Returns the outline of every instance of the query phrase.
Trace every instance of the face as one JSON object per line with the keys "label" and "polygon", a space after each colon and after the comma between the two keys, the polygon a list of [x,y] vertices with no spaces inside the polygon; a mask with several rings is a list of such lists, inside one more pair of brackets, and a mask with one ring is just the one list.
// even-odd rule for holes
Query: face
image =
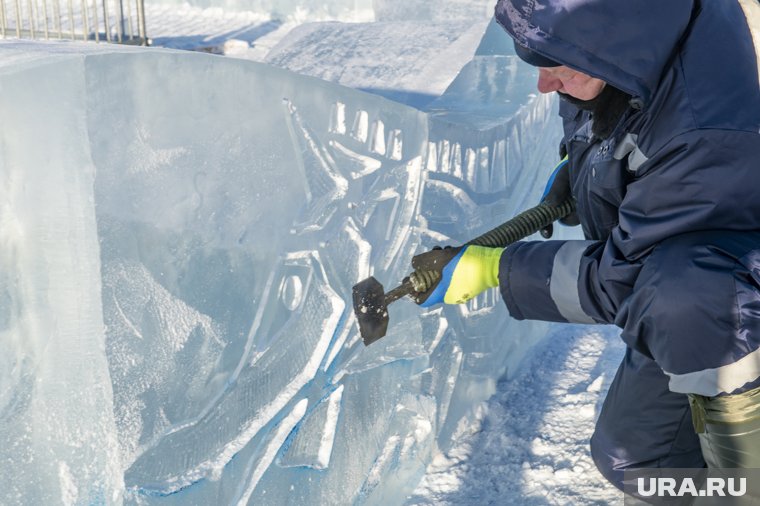
{"label": "face", "polygon": [[580,100],[590,100],[596,98],[601,92],[605,85],[605,82],[564,66],[556,67],[539,67],[538,91],[542,93],[549,93],[557,91],[567,94]]}

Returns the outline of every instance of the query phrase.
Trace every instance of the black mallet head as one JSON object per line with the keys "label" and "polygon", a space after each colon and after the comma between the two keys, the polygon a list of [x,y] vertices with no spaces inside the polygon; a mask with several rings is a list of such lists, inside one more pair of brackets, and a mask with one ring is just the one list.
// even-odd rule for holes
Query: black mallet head
{"label": "black mallet head", "polygon": [[353,286],[352,290],[354,311],[358,322],[361,335],[365,346],[367,346],[385,336],[389,322],[388,308],[386,302],[383,285],[373,277],[370,277]]}
{"label": "black mallet head", "polygon": [[[401,285],[385,294],[382,285],[372,276],[353,286],[353,305],[364,344],[369,345],[385,336],[389,322],[388,307],[394,301],[409,295],[419,304],[430,287],[434,287],[441,275],[441,270],[462,248],[436,248],[432,251],[415,256],[411,261],[416,272],[405,278]],[[545,202],[523,212],[496,228],[466,243],[490,247],[505,247],[513,242],[524,238],[552,223],[556,220],[570,215],[575,209],[575,200],[571,197],[556,206]],[[413,282],[415,274],[422,276],[425,283]],[[437,276],[429,277],[430,273],[437,273]]]}

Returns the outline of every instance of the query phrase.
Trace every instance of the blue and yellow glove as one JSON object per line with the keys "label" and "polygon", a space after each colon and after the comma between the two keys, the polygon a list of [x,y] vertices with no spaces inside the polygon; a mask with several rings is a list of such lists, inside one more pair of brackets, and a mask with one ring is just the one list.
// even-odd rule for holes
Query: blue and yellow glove
{"label": "blue and yellow glove", "polygon": [[[545,187],[541,202],[545,202],[553,206],[559,206],[572,196],[569,171],[568,158],[566,155],[558,164],[553,171]],[[577,214],[574,212],[559,220],[561,224],[569,226],[575,226],[580,223]],[[539,231],[546,240],[553,235],[553,225],[551,223]]]}
{"label": "blue and yellow glove", "polygon": [[500,257],[504,249],[470,245],[462,247],[455,247],[437,248],[413,257],[412,265],[415,270],[415,275],[426,272],[441,271],[441,277],[430,286],[418,291],[414,301],[422,307],[429,307],[437,303],[456,304],[461,304],[474,297],[489,288],[499,286],[498,274]]}

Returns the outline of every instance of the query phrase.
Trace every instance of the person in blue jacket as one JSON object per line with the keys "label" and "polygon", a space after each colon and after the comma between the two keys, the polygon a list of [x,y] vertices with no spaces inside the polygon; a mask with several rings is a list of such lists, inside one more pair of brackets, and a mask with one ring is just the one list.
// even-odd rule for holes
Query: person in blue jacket
{"label": "person in blue jacket", "polygon": [[558,168],[546,198],[558,202],[572,194],[586,240],[520,241],[503,250],[475,246],[428,252],[448,262],[438,285],[419,295],[420,304],[460,303],[497,284],[509,311],[514,318],[617,325],[628,348],[602,408],[591,443],[591,453],[602,475],[622,489],[623,471],[630,468],[760,467],[760,1],[748,0],[498,0],[495,18],[514,40],[518,56],[539,68],[538,90],[543,93],[559,92],[564,131]]}

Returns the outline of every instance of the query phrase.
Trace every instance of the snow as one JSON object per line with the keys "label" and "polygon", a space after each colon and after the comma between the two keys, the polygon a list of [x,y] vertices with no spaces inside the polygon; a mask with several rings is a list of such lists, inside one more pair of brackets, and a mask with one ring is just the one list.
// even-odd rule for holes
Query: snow
{"label": "snow", "polygon": [[[461,243],[535,204],[554,162],[560,127],[553,98],[534,94],[535,71],[514,58],[508,38],[488,19],[490,4],[449,0],[433,11],[427,2],[376,1],[369,17],[363,4],[260,3],[245,10],[231,1],[212,5],[149,4],[149,34],[165,47],[201,50],[196,52],[65,43],[2,42],[2,105],[15,118],[28,118],[3,131],[0,158],[3,254],[0,269],[8,308],[0,340],[12,353],[3,357],[0,404],[0,432],[6,440],[0,502],[172,504],[423,504],[500,503],[601,504],[619,498],[592,467],[586,444],[598,406],[618,361],[614,332],[562,327],[510,320],[495,289],[464,305],[423,311],[406,299],[391,306],[388,336],[365,349],[351,309],[351,285],[373,274],[389,288],[408,274],[411,256],[435,245]],[[301,24],[305,12],[323,16],[325,23]],[[39,139],[59,139],[40,150]]]}
{"label": "snow", "polygon": [[[224,44],[232,41],[245,42],[247,50],[251,43],[277,31],[284,23],[273,20],[269,14],[248,11],[240,12],[230,12],[217,8],[204,8],[188,5],[175,6],[150,2],[146,2],[146,32],[150,35],[153,45],[172,48],[202,50],[224,54]],[[285,29],[291,29],[294,24],[288,24]]]}
{"label": "snow", "polygon": [[624,346],[614,328],[555,325],[545,341],[536,347],[513,379],[501,381],[496,394],[481,407],[471,425],[462,428],[451,451],[436,455],[428,467],[427,473],[406,503],[410,505],[503,504],[560,504],[587,505],[622,504],[622,493],[606,482],[596,469],[588,452],[588,443],[603,397],[624,353]]}

